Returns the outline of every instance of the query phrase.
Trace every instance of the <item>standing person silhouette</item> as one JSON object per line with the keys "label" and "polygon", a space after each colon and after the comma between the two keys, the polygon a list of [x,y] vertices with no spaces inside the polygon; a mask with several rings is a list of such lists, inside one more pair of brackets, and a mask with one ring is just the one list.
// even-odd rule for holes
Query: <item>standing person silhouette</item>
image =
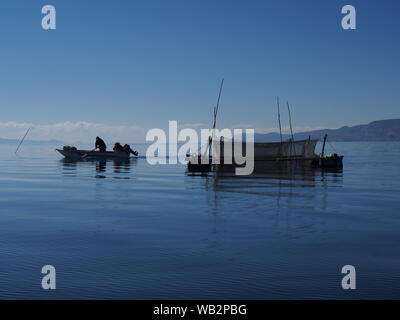
{"label": "standing person silhouette", "polygon": [[96,139],[95,145],[95,149],[99,149],[101,153],[102,152],[106,152],[106,148],[107,148],[105,143],[101,138],[97,136]]}

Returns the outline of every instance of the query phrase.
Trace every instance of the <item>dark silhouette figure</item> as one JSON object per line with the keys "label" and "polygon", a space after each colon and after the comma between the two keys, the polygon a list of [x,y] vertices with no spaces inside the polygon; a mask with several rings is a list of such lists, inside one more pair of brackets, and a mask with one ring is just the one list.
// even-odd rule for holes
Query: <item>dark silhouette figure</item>
{"label": "dark silhouette figure", "polygon": [[126,144],[125,144],[123,148],[123,150],[129,154],[132,153],[133,155],[138,156],[138,152],[134,150],[131,149],[130,145]]}
{"label": "dark silhouette figure", "polygon": [[96,137],[95,149],[99,148],[100,152],[106,152],[106,148],[107,148],[105,143],[100,137]]}
{"label": "dark silhouette figure", "polygon": [[124,150],[124,149],[120,143],[118,142],[116,143],[115,144],[113,150],[115,152],[123,152]]}

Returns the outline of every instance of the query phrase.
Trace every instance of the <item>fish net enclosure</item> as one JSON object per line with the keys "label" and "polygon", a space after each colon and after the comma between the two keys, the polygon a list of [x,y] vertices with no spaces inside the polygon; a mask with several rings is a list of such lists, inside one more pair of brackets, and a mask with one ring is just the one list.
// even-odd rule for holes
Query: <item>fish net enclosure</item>
{"label": "fish net enclosure", "polygon": [[[300,141],[290,141],[267,143],[259,143],[261,142],[254,143],[254,159],[259,160],[266,160],[271,159],[297,157],[307,158],[316,157],[315,148],[318,140],[302,140]],[[213,148],[214,156],[221,156],[221,158],[231,157],[233,150],[240,150],[242,153],[246,153],[246,142],[233,142],[216,141]]]}

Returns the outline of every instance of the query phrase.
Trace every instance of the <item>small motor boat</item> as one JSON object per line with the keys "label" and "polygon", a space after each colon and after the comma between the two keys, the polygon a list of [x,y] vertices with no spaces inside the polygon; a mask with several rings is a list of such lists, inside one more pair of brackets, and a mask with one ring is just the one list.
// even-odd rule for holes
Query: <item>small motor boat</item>
{"label": "small motor boat", "polygon": [[[130,153],[125,151],[118,152],[108,151],[104,152],[91,150],[80,150],[74,147],[67,146],[62,149],[55,149],[67,159],[82,160],[94,160],[98,159],[102,160],[113,159],[120,159],[124,160],[130,158]],[[137,152],[133,155],[137,156]]]}

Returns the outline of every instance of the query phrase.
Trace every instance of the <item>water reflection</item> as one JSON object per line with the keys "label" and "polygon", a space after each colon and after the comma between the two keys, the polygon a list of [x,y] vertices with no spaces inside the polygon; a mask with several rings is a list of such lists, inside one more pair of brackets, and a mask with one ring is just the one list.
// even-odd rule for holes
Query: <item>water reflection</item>
{"label": "water reflection", "polygon": [[109,178],[118,179],[133,179],[130,175],[132,169],[137,163],[137,159],[133,158],[122,160],[80,160],[64,159],[60,160],[60,162],[63,176],[74,177],[83,176],[87,177],[91,177],[101,179]]}
{"label": "water reflection", "polygon": [[327,211],[328,191],[333,188],[341,188],[343,185],[343,174],[342,170],[332,170],[314,169],[309,167],[303,166],[280,167],[260,164],[257,164],[252,175],[244,176],[235,175],[235,171],[230,168],[220,168],[217,171],[201,177],[192,177],[199,180],[191,186],[200,187],[213,194],[214,202],[214,208],[218,207],[218,200],[228,198],[241,199],[242,203],[248,203],[248,207],[257,207],[262,203],[268,202],[270,208],[276,207],[278,211],[283,205],[285,208],[308,209],[313,209],[318,208],[324,211]]}
{"label": "water reflection", "polygon": [[268,163],[256,163],[253,173],[250,175],[236,175],[234,166],[226,166],[228,165],[219,166],[211,173],[206,173],[186,172],[190,176],[205,176],[212,177],[216,180],[223,179],[233,179],[241,181],[256,181],[261,179],[276,180],[280,183],[285,182],[290,184],[302,182],[306,183],[308,187],[313,187],[312,182],[319,181],[323,181],[326,179],[335,183],[341,183],[343,178],[343,173],[342,169],[318,169],[307,166],[296,165],[292,166],[275,166]]}
{"label": "water reflection", "polygon": [[258,165],[251,176],[237,176],[234,172],[227,170],[221,170],[205,176],[187,176],[187,186],[192,189],[205,191],[206,199],[206,207],[213,216],[214,220],[209,239],[213,246],[218,246],[219,236],[225,230],[220,226],[225,224],[226,219],[233,216],[237,219],[242,219],[248,223],[246,227],[256,231],[265,230],[272,237],[291,239],[297,239],[311,236],[317,233],[323,238],[327,229],[330,214],[337,205],[337,194],[343,186],[343,171],[329,171],[299,166],[282,168]]}

